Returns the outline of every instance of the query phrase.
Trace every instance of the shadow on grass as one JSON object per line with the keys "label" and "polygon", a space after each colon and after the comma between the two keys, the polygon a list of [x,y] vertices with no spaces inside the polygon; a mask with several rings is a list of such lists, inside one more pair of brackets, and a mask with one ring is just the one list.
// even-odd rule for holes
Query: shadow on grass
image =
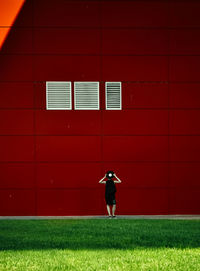
{"label": "shadow on grass", "polygon": [[124,249],[147,248],[195,248],[200,247],[200,221],[151,220],[128,220],[124,219],[116,220],[97,220],[91,219],[89,220],[2,220],[0,223],[0,250],[27,250],[58,249],[65,249],[78,250],[85,249],[89,250],[98,249]]}

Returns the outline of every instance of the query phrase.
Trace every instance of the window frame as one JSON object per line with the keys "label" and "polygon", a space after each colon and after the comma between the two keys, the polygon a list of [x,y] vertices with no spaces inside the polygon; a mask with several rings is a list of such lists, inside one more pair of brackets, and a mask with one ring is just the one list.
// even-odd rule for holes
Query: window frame
{"label": "window frame", "polygon": [[[74,110],[100,110],[100,82],[98,81],[74,81],[74,92],[73,90],[74,94]],[[97,83],[98,93],[98,101],[97,99],[98,104],[98,108],[86,108],[88,107],[82,108],[77,108],[76,105],[77,98],[76,95],[76,89],[75,85],[77,84],[81,84],[82,83],[84,84],[85,83],[89,84],[87,83]]]}
{"label": "window frame", "polygon": [[[72,82],[70,81],[46,81],[46,110],[72,110]],[[49,108],[48,105],[48,99],[49,95],[48,86],[49,83],[69,83],[69,89],[70,87],[69,96],[70,102],[69,100],[70,108]]]}
{"label": "window frame", "polygon": [[[111,81],[107,81],[106,83],[105,81],[105,109],[108,110],[122,110],[122,82],[120,81],[114,81],[116,82]],[[107,85],[111,83],[119,83],[120,87],[120,108],[109,108],[107,104],[108,99],[107,98]]]}

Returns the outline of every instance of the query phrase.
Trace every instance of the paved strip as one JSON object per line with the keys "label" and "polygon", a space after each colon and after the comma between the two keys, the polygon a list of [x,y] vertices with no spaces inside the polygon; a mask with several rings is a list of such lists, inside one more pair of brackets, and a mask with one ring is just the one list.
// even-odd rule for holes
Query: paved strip
{"label": "paved strip", "polygon": [[[105,216],[0,216],[0,220],[32,220],[51,219],[106,219],[109,217]],[[120,215],[115,217],[118,219],[163,219],[182,220],[200,220],[200,215]]]}

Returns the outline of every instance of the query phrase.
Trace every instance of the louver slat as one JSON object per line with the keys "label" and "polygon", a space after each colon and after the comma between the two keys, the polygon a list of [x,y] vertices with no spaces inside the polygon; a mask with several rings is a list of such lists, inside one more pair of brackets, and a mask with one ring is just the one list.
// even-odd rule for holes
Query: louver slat
{"label": "louver slat", "polygon": [[71,94],[71,82],[46,82],[46,101],[47,101],[46,105],[47,109],[58,110],[70,110],[72,109]]}
{"label": "louver slat", "polygon": [[74,95],[75,109],[88,110],[99,110],[99,82],[75,82],[74,85]]}
{"label": "louver slat", "polygon": [[109,110],[121,110],[122,106],[121,105],[121,82],[106,82],[106,109]]}

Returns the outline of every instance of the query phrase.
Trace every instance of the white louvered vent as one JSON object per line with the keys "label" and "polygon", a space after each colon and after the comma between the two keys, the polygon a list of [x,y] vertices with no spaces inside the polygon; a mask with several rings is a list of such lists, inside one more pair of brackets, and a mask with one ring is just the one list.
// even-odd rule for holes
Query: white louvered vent
{"label": "white louvered vent", "polygon": [[74,82],[74,95],[75,109],[88,110],[99,110],[99,82]]}
{"label": "white louvered vent", "polygon": [[109,110],[120,110],[122,109],[121,88],[121,82],[106,82],[106,109]]}
{"label": "white louvered vent", "polygon": [[70,110],[72,109],[71,94],[71,82],[56,82],[50,81],[52,82],[46,82],[46,107],[47,109],[56,110]]}

